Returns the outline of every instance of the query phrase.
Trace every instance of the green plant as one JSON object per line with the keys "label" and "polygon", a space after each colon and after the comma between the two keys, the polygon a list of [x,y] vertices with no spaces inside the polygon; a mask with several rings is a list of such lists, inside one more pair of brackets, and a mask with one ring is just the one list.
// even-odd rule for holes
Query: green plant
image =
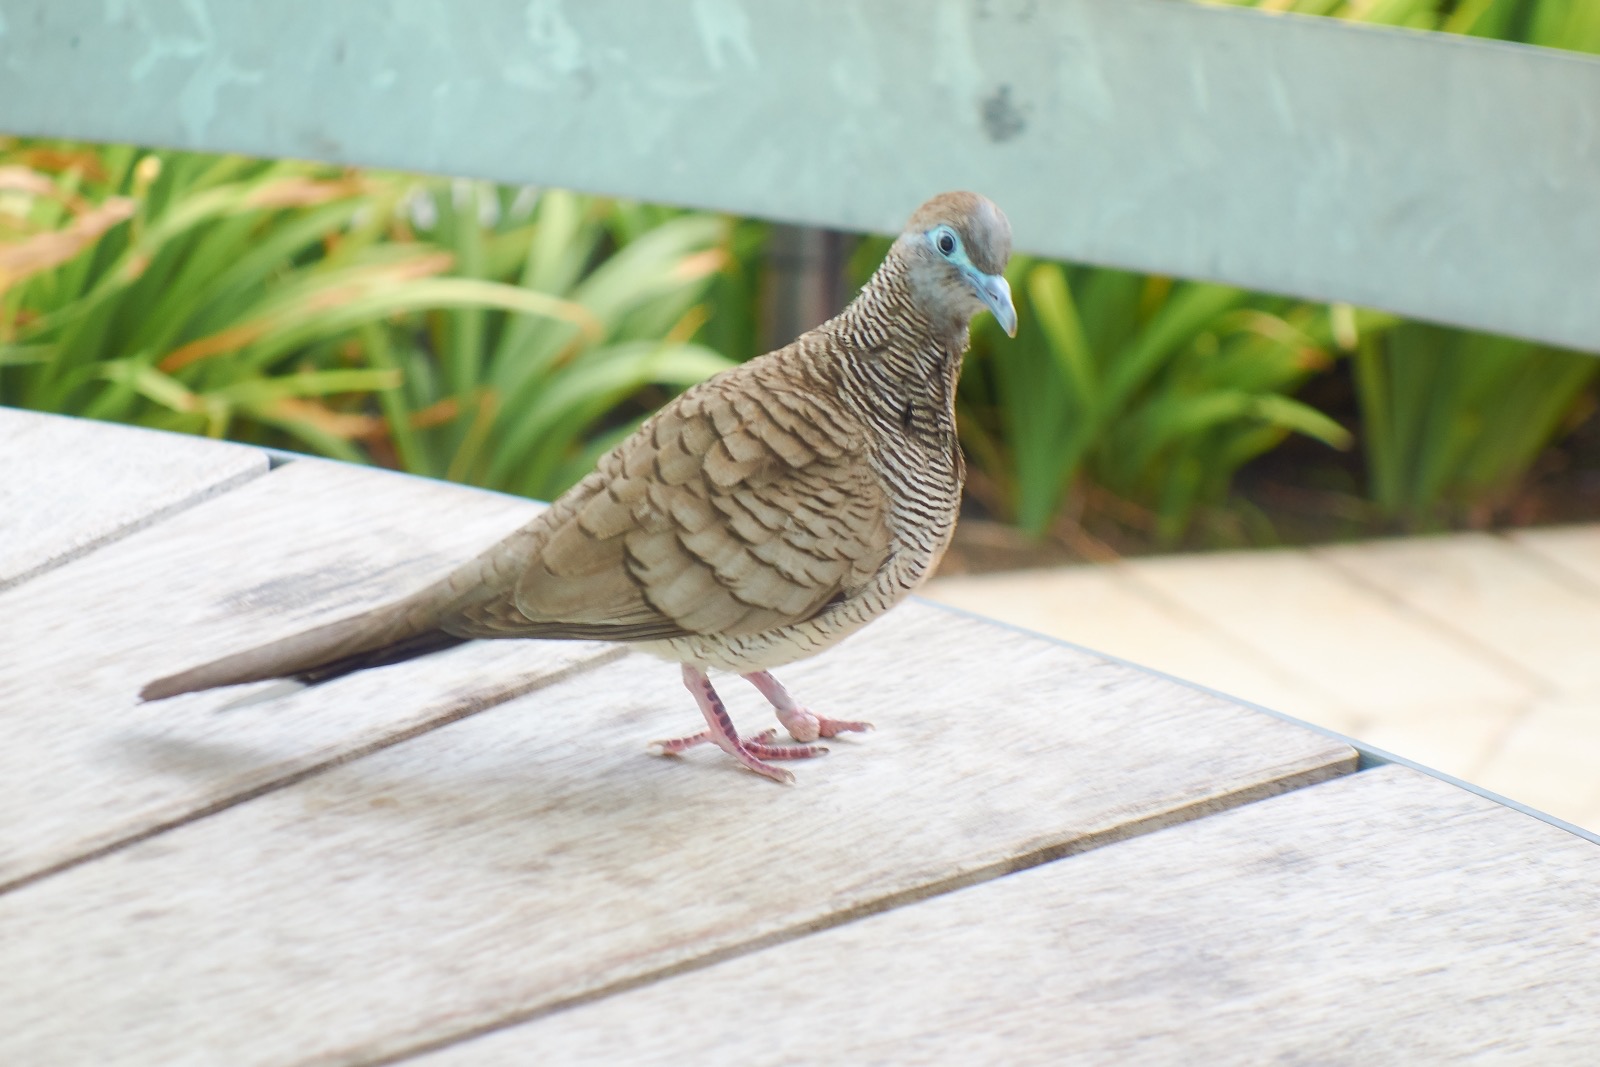
{"label": "green plant", "polygon": [[[0,399],[53,411],[223,435],[239,411],[270,419],[281,401],[339,390],[391,386],[390,376],[336,374],[310,369],[272,382],[238,364],[217,361],[174,375],[195,354],[206,354],[208,343],[252,333],[270,342],[292,309],[268,302],[303,290],[307,267],[281,269],[308,255],[364,191],[359,183],[297,165],[252,165],[239,160],[141,154],[127,147],[96,151],[24,145],[4,170],[13,180],[8,215],[18,235],[5,251],[14,268],[1,277],[0,318]],[[285,222],[268,242],[260,239],[264,219]]]}
{"label": "green plant", "polygon": [[[397,375],[326,358],[331,347],[359,325],[441,299],[476,299],[440,276],[450,260],[429,249],[383,243],[382,228],[404,190],[403,180],[290,162],[273,163],[176,153],[143,153],[126,145],[94,151],[25,145],[5,170],[21,194],[8,213],[20,235],[6,250],[15,268],[0,277],[0,362],[4,400],[25,406],[220,436],[236,431],[238,419],[279,428],[313,447],[321,436],[303,401],[328,394],[394,388]],[[494,295],[546,313],[563,313],[554,304],[508,293]]]}
{"label": "green plant", "polygon": [[[980,330],[978,349],[986,354],[965,386],[963,436],[993,507],[1036,536],[1047,531],[1063,508],[1076,515],[1091,492],[1107,491],[1165,545],[1179,540],[1207,510],[1225,500],[1237,468],[1295,431],[1342,447],[1349,437],[1336,423],[1288,395],[1360,336],[1356,375],[1371,495],[1380,515],[1413,527],[1495,507],[1522,480],[1542,449],[1563,430],[1598,367],[1591,357],[1465,331],[1403,324],[1388,315],[1250,296],[1233,289],[1099,270],[1032,264],[1012,270],[1024,327],[1013,345],[994,347]],[[1499,38],[1583,51],[1600,51],[1600,4],[1585,0],[1217,0],[1236,5]],[[1343,344],[1332,344],[1338,316],[1345,318]]]}
{"label": "green plant", "polygon": [[1022,326],[1014,342],[996,338],[991,323],[979,328],[963,433],[970,449],[1022,529],[1036,536],[1048,531],[1065,504],[1076,512],[1090,483],[1150,514],[1147,532],[1166,545],[1185,537],[1203,510],[1224,502],[1238,467],[1295,431],[1344,448],[1350,437],[1337,423],[1289,395],[1307,375],[1329,363],[1333,326],[1328,312],[1289,301],[1252,296],[1234,288],[1020,259],[1011,268]]}
{"label": "green plant", "polygon": [[1425,528],[1463,517],[1481,522],[1506,501],[1546,445],[1560,433],[1580,394],[1595,380],[1600,364],[1595,358],[1513,339],[1408,323],[1379,336],[1363,338],[1356,357],[1355,370],[1363,417],[1363,437],[1373,501],[1385,518],[1412,529]]}
{"label": "green plant", "polygon": [[724,222],[712,217],[619,204],[557,192],[542,194],[289,162],[11,141],[0,151],[0,402],[176,430],[288,445],[350,460],[373,458],[418,471],[534,494],[552,494],[574,479],[615,419],[616,406],[648,384],[681,387],[727,364],[691,338],[705,313],[696,306],[723,259]]}
{"label": "green plant", "polygon": [[1600,7],[1591,0],[1201,0],[1205,2],[1334,17],[1377,24],[1450,32],[1587,52],[1600,52]]}
{"label": "green plant", "polygon": [[[1599,367],[1593,357],[1503,337],[1406,323],[1384,334],[1364,336],[1354,365],[1370,496],[1383,518],[1408,528],[1422,528],[1467,517],[1481,521],[1506,502],[1546,446],[1561,434]],[[1600,4],[1583,0],[1300,0],[1271,7],[1306,13],[1461,33],[1579,51],[1600,52]]]}
{"label": "green plant", "polygon": [[636,419],[618,417],[618,407],[650,385],[683,388],[731,364],[725,357],[691,340],[708,314],[701,303],[724,261],[728,223],[714,216],[604,201],[555,190],[528,197],[486,183],[459,182],[420,189],[412,210],[427,220],[421,232],[454,256],[457,273],[486,285],[504,285],[558,299],[576,315],[535,317],[481,305],[427,311],[396,328],[365,327],[361,339],[376,365],[400,371],[405,386],[381,394],[384,424],[368,441],[414,471],[534,496],[551,497],[583,475],[599,451],[629,429]]}

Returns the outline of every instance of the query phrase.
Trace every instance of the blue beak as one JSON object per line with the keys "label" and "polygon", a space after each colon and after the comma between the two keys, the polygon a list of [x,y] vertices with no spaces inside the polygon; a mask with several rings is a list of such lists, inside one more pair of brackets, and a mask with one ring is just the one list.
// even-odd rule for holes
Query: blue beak
{"label": "blue beak", "polygon": [[1012,300],[1009,284],[1003,276],[975,273],[972,279],[978,296],[994,315],[998,323],[1005,331],[1009,337],[1015,337],[1017,332],[1017,316]]}

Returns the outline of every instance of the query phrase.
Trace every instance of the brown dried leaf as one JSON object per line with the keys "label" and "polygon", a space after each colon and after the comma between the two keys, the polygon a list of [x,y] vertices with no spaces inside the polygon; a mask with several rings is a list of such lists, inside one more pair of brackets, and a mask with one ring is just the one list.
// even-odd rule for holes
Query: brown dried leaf
{"label": "brown dried leaf", "polygon": [[275,324],[273,319],[260,319],[222,330],[183,345],[167,354],[157,365],[162,372],[170,374],[196,361],[241,348],[258,339],[270,330]]}
{"label": "brown dried leaf", "polygon": [[445,251],[415,257],[399,262],[365,270],[359,278],[327,289],[314,295],[306,306],[311,310],[324,310],[345,304],[380,286],[443,274],[454,264],[454,255]]}
{"label": "brown dried leaf", "polygon": [[19,191],[32,195],[55,198],[60,195],[60,191],[49,177],[27,167],[8,165],[2,165],[0,169],[0,190]]}
{"label": "brown dried leaf", "polygon": [[109,177],[98,152],[91,149],[70,149],[40,146],[7,153],[28,167],[53,173],[62,173],[78,169],[86,178],[95,181],[105,181]]}
{"label": "brown dried leaf", "polygon": [[291,176],[272,181],[250,192],[244,202],[251,207],[272,209],[309,206],[325,203],[333,200],[361,195],[370,191],[376,186],[371,180],[356,176],[334,179],[319,179],[303,176]]}
{"label": "brown dried leaf", "polygon": [[678,262],[673,269],[673,277],[683,281],[691,281],[713,274],[722,269],[728,261],[729,257],[726,251],[720,248],[711,248],[687,256]]}
{"label": "brown dried leaf", "polygon": [[6,165],[0,167],[0,191],[19,192],[27,196],[47,198],[61,202],[76,214],[81,214],[90,210],[92,206],[89,201],[56,185],[51,178],[37,170],[21,166]]}
{"label": "brown dried leaf", "polygon": [[77,217],[62,230],[37,234],[19,242],[0,245],[0,294],[21,280],[70,260],[90,246],[109,229],[131,217],[135,209],[134,201],[126,198],[114,198]]}
{"label": "brown dried leaf", "polygon": [[413,429],[425,429],[451,422],[461,414],[461,406],[457,397],[446,397],[412,413],[408,421]]}
{"label": "brown dried leaf", "polygon": [[171,374],[196,361],[239,349],[279,327],[286,314],[299,315],[338,307],[360,297],[378,287],[396,282],[437,275],[449,270],[454,260],[453,254],[441,252],[414,257],[400,262],[363,269],[357,277],[313,294],[303,304],[290,309],[281,309],[257,319],[228,328],[178,347],[162,358],[157,366],[163,372]]}
{"label": "brown dried leaf", "polygon": [[710,314],[704,304],[698,304],[689,308],[667,333],[663,343],[672,344],[688,343],[708,319]]}
{"label": "brown dried leaf", "polygon": [[382,418],[368,414],[338,412],[317,401],[295,397],[284,397],[273,401],[265,411],[275,418],[306,423],[325,433],[346,440],[365,438],[384,432],[387,423]]}

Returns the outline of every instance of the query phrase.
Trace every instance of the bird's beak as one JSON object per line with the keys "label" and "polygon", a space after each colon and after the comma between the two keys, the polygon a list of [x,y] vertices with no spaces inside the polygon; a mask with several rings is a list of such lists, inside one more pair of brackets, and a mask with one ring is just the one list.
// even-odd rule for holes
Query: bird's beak
{"label": "bird's beak", "polygon": [[997,321],[1009,337],[1015,337],[1017,332],[1017,316],[1012,300],[1010,286],[1002,275],[978,274],[974,279],[976,291],[983,302],[993,313]]}

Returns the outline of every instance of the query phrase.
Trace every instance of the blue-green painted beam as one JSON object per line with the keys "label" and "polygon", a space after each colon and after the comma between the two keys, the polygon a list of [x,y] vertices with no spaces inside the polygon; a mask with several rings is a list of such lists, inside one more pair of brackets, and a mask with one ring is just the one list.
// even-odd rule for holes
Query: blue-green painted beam
{"label": "blue-green painted beam", "polygon": [[1551,51],[1161,0],[271,0],[3,0],[0,4],[0,131],[321,159],[550,184],[844,228],[890,230],[930,191],[961,186],[988,192],[1010,213],[1022,250],[1392,310],[1600,351],[1600,61]]}

